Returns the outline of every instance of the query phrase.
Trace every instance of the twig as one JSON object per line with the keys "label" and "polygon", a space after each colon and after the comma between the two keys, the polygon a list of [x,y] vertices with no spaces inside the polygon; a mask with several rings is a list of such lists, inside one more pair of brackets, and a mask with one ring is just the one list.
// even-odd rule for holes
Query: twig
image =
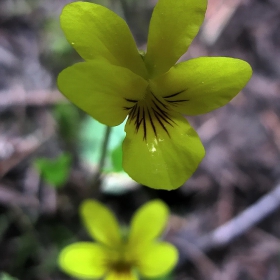
{"label": "twig", "polygon": [[209,11],[207,14],[203,29],[202,30],[201,36],[205,43],[210,46],[215,44],[215,43],[218,39],[222,33],[224,29],[228,23],[230,21],[236,10],[238,8],[242,1],[241,0],[237,0],[233,1],[221,1],[220,3],[216,4],[215,3],[209,6],[216,12],[209,16]]}
{"label": "twig", "polygon": [[35,196],[25,195],[15,190],[11,189],[12,188],[3,184],[0,184],[0,205],[8,205],[6,206],[16,205],[20,207],[26,207],[39,208],[39,201]]}
{"label": "twig", "polygon": [[24,138],[8,139],[5,141],[11,144],[10,148],[11,152],[8,158],[3,159],[2,161],[0,157],[0,178],[6,174],[7,172],[18,164],[24,159],[28,156],[35,152],[39,147],[47,141],[54,135],[55,131],[55,126],[53,116],[49,113],[44,113],[45,120],[43,129],[39,128],[34,132]]}
{"label": "twig", "polygon": [[177,238],[176,240],[172,240],[174,241],[178,244],[180,249],[185,251],[192,262],[197,268],[200,272],[203,279],[213,279],[213,276],[218,277],[216,278],[221,279],[220,274],[221,276],[221,272],[217,266],[199,249],[193,244],[187,240],[182,238]]}
{"label": "twig", "polygon": [[280,204],[280,182],[273,190],[264,196],[254,204],[241,213],[239,215],[213,231],[211,233],[204,236],[199,239],[197,245],[201,250],[206,251],[211,249],[220,247],[225,246],[232,242],[235,239],[243,234],[252,227],[268,216],[279,208]]}
{"label": "twig", "polygon": [[103,168],[104,168],[105,161],[108,148],[109,140],[110,139],[111,127],[107,126],[106,129],[104,137],[103,142],[102,148],[101,155],[99,163],[99,172],[101,173]]}
{"label": "twig", "polygon": [[187,237],[184,228],[175,236],[171,237],[169,240],[181,248],[182,240],[186,240],[187,243],[191,243],[194,247],[190,248],[190,246],[184,246],[184,250],[181,256],[182,260],[181,264],[190,261],[195,261],[196,257],[208,252],[213,249],[215,249],[229,245],[232,242],[237,238],[278,209],[280,206],[280,182],[274,189],[264,196],[254,204],[246,209],[236,217],[231,220],[227,222],[210,233],[196,239]]}
{"label": "twig", "polygon": [[67,102],[66,98],[62,96],[62,94],[57,91],[43,90],[25,91],[22,87],[18,86],[16,87],[6,91],[0,91],[0,97],[1,95],[0,104],[0,108],[4,108],[14,106],[25,106],[29,105],[34,106],[41,106],[55,104],[61,102]]}
{"label": "twig", "polygon": [[110,136],[111,131],[111,127],[107,126],[106,129],[103,141],[102,147],[101,154],[100,158],[97,172],[94,175],[92,182],[92,188],[95,190],[99,188],[100,184],[101,177],[103,168],[104,168],[108,147]]}

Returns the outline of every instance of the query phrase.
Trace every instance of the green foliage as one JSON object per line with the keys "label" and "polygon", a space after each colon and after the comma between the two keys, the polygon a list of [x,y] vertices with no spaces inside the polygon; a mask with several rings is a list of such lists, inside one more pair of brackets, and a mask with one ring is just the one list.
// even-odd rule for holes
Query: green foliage
{"label": "green foliage", "polygon": [[42,275],[47,275],[56,270],[57,266],[57,257],[59,252],[57,248],[56,247],[52,247],[54,248],[50,248],[47,252],[46,249],[44,252],[42,249],[42,253],[44,256],[44,261],[39,264],[36,268],[36,270],[37,274]]}
{"label": "green foliage", "polygon": [[58,188],[64,185],[68,177],[71,165],[71,163],[72,159],[70,154],[65,153],[54,159],[42,158],[40,158],[36,159],[34,163],[36,168],[40,173],[43,179],[48,183]]}
{"label": "green foliage", "polygon": [[0,279],[1,280],[18,280],[18,279],[13,277],[8,274],[3,272],[2,274],[1,272]]}
{"label": "green foliage", "polygon": [[121,142],[116,148],[112,150],[111,155],[111,159],[113,166],[114,171],[117,172],[123,172],[122,161],[122,140]]}
{"label": "green foliage", "polygon": [[[0,242],[1,242],[3,238],[6,231],[10,225],[10,221],[8,217],[5,215],[1,215],[0,218]],[[1,277],[0,279],[1,280]]]}
{"label": "green foliage", "polygon": [[[81,128],[80,136],[81,148],[81,157],[86,161],[94,165],[98,165],[101,154],[101,150],[104,137],[105,133],[106,126],[102,124],[90,117],[88,117],[83,121]],[[123,139],[125,135],[124,130],[124,123],[119,126],[112,128],[109,140],[108,151],[106,156],[105,165],[105,172],[119,172],[123,171],[122,166],[121,157],[122,159],[121,144]]]}
{"label": "green foliage", "polygon": [[16,239],[17,253],[16,257],[14,258],[13,267],[13,271],[16,271],[18,275],[24,270],[24,265],[29,258],[33,256],[34,257],[36,256],[38,247],[39,246],[38,241],[31,232],[27,232],[20,236]]}
{"label": "green foliage", "polygon": [[58,23],[57,22],[56,18],[49,18],[45,23],[44,27],[48,32],[48,36],[47,40],[49,44],[50,51],[54,53],[54,54],[58,54],[62,55],[66,52],[70,52],[71,50],[67,41],[62,35],[62,32]]}
{"label": "green foliage", "polygon": [[66,143],[73,144],[77,139],[77,130],[79,126],[79,120],[80,122],[79,113],[77,107],[72,105],[73,104],[60,104],[55,107],[55,108],[53,112],[55,118],[58,124],[58,131],[59,133],[66,142]]}

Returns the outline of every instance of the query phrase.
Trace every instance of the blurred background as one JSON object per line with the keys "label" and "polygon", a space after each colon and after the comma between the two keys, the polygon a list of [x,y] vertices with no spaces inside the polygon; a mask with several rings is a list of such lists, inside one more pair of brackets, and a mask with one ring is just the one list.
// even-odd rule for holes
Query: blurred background
{"label": "blurred background", "polygon": [[[61,248],[72,242],[90,239],[82,226],[77,212],[78,206],[83,199],[93,197],[105,203],[115,212],[121,223],[127,224],[135,210],[144,203],[158,197],[168,204],[172,213],[165,239],[175,244],[180,252],[180,260],[175,271],[160,279],[171,280],[212,280],[280,280],[280,198],[278,182],[280,175],[280,0],[209,0],[205,22],[193,43],[181,60],[202,56],[228,56],[244,59],[252,65],[254,75],[246,87],[230,104],[209,114],[188,118],[199,134],[206,149],[206,156],[195,174],[179,189],[171,192],[154,190],[137,184],[124,173],[121,166],[121,143],[124,137],[123,126],[113,128],[101,178],[97,176],[105,130],[104,126],[93,120],[63,98],[56,88],[56,76],[64,68],[80,60],[77,54],[65,40],[59,24],[59,15],[64,5],[73,1],[63,0],[0,0],[0,264],[0,280],[58,280],[71,279],[57,269],[56,258]],[[140,49],[145,49],[150,17],[157,0],[100,0],[95,2],[111,9],[127,20]]]}

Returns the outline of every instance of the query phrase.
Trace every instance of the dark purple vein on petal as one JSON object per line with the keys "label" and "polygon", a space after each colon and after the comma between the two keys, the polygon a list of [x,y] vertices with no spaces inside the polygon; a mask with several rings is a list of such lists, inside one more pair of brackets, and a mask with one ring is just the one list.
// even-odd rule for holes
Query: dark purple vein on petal
{"label": "dark purple vein on petal", "polygon": [[162,102],[152,93],[153,96],[158,102],[159,103],[166,109],[168,109],[168,107]]}
{"label": "dark purple vein on petal", "polygon": [[159,111],[154,110],[154,108],[152,108],[152,109],[154,113],[154,115],[156,115],[161,118],[164,122],[168,123],[169,125],[173,127],[173,124],[168,121],[165,117],[158,112]]}
{"label": "dark purple vein on petal", "polygon": [[167,100],[167,102],[172,103],[183,102],[188,101],[190,100],[186,99],[184,100]]}
{"label": "dark purple vein on petal", "polygon": [[164,117],[168,119],[172,122],[175,123],[168,115],[167,112],[166,112],[159,107],[154,101],[153,99],[152,101],[158,110],[159,111],[160,111],[163,116],[164,114]]}
{"label": "dark purple vein on petal", "polygon": [[147,131],[146,122],[145,113],[145,109],[143,106],[143,125],[144,133],[143,140],[146,140],[147,138]]}
{"label": "dark purple vein on petal", "polygon": [[157,133],[156,128],[154,124],[153,120],[150,113],[149,108],[148,111],[149,119],[153,129],[153,131],[156,137],[157,137]]}
{"label": "dark purple vein on petal", "polygon": [[155,114],[155,116],[157,119],[162,128],[163,128],[170,138],[170,135],[168,131],[162,122],[160,116],[159,118],[157,114]]}
{"label": "dark purple vein on petal", "polygon": [[182,91],[166,96],[162,97],[165,98],[171,98],[176,96],[184,92],[185,91],[187,90],[183,90]]}
{"label": "dark purple vein on petal", "polygon": [[136,100],[125,98],[126,101],[134,103],[139,102]]}

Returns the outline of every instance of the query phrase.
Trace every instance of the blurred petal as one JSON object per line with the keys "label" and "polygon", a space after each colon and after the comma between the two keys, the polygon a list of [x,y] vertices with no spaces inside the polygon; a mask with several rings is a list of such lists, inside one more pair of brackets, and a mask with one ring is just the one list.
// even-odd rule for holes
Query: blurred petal
{"label": "blurred petal", "polygon": [[108,275],[105,278],[105,280],[139,280],[139,279],[135,273],[131,270],[129,271],[110,271]]}
{"label": "blurred petal", "polygon": [[142,98],[146,92],[147,82],[139,76],[127,69],[99,61],[93,61],[74,64],[74,65],[65,69],[59,74],[57,82],[59,90],[72,102],[101,123],[111,126],[118,125],[124,121],[128,113],[127,109],[134,105],[136,101]]}
{"label": "blurred petal", "polygon": [[111,211],[105,206],[99,202],[95,200],[85,200],[81,205],[80,212],[83,219],[85,225],[88,231],[91,235],[94,238],[98,241],[110,247],[116,247],[120,245],[121,241],[121,235],[119,226],[117,221],[115,217]]}
{"label": "blurred petal", "polygon": [[160,113],[156,113],[146,108],[143,116],[140,121],[129,118],[125,126],[126,136],[123,145],[123,167],[130,177],[139,183],[148,186],[152,188],[170,190],[180,187],[194,172],[205,154],[203,146],[196,132],[181,115],[175,112],[168,112],[160,111]]}
{"label": "blurred petal", "polygon": [[162,242],[157,244],[152,244],[148,249],[143,251],[139,260],[138,268],[141,275],[148,277],[155,277],[163,275],[168,273],[174,268],[177,263],[178,259],[178,253],[176,248],[171,244]]}
{"label": "blurred petal", "polygon": [[147,203],[142,206],[134,215],[131,224],[130,232],[129,237],[129,242],[132,246],[139,246],[141,247],[143,243],[147,243],[156,238],[161,234],[167,224],[169,211],[167,205],[163,202],[159,200],[154,200]]}
{"label": "blurred petal", "polygon": [[125,21],[116,14],[103,6],[91,3],[83,2],[74,2],[65,6],[60,17],[61,26],[69,43],[73,46],[83,59],[88,60],[99,58],[104,59],[113,64],[128,68],[135,73],[146,78],[146,70],[142,59],[138,52],[137,47],[130,31]]}
{"label": "blurred petal", "polygon": [[154,77],[169,70],[186,51],[194,38],[196,36],[203,21],[207,5],[207,0],[159,0],[155,7],[150,23],[147,48],[147,53],[145,57],[145,62],[151,77]]}
{"label": "blurred petal", "polygon": [[71,276],[76,277],[81,279],[85,279],[100,278],[107,272],[108,268],[106,265],[107,261],[106,251],[100,245],[88,242],[78,242],[80,243],[75,243],[66,247],[60,252],[58,262],[61,269]]}
{"label": "blurred petal", "polygon": [[178,112],[189,115],[194,115],[207,113],[227,104],[232,98],[236,96],[249,80],[252,74],[252,70],[249,64],[242,60],[232,58],[218,57],[200,57],[176,65],[168,72],[152,81],[151,87],[154,92],[161,96]]}

